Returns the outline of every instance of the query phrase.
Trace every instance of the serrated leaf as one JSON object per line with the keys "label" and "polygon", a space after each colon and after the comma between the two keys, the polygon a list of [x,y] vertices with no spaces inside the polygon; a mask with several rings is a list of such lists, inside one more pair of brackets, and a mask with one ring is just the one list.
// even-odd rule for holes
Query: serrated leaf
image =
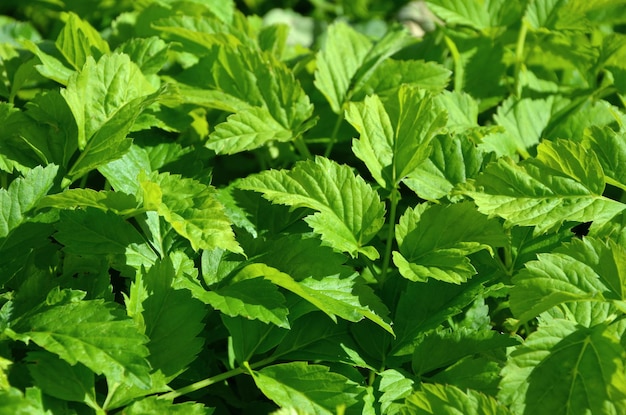
{"label": "serrated leaf", "polygon": [[69,13],[64,15],[65,23],[56,40],[55,45],[65,58],[76,70],[81,71],[89,56],[97,58],[109,52],[109,45],[102,38],[98,32],[87,22],[74,13]]}
{"label": "serrated leaf", "polygon": [[60,91],[67,102],[75,118],[78,128],[78,144],[80,150],[84,150],[88,142],[99,129],[114,117],[121,108],[139,98],[154,92],[154,88],[149,84],[137,66],[131,62],[128,55],[118,54],[104,56],[97,61],[90,55],[81,71],[71,77],[66,88]]}
{"label": "serrated leaf", "polygon": [[313,106],[291,70],[281,61],[275,57],[249,46],[222,46],[213,47],[207,51],[208,56],[202,59],[182,76],[182,81],[200,87],[191,97],[190,102],[236,113],[229,117],[225,123],[218,124],[205,145],[219,153],[230,154],[259,147],[273,140],[282,141],[290,141],[297,137],[313,125],[309,120],[313,112]]}
{"label": "serrated leaf", "polygon": [[106,303],[102,300],[89,300],[51,306],[24,318],[12,327],[15,338],[26,342],[32,341],[41,347],[57,355],[72,365],[79,362],[98,374],[103,374],[113,382],[129,381],[138,386],[145,388],[150,386],[150,366],[147,360],[148,350],[145,346],[148,339],[140,333],[133,321],[125,315],[124,311],[114,303]]}
{"label": "serrated leaf", "polygon": [[143,276],[142,283],[145,287],[146,298],[141,302],[142,309],[141,313],[145,326],[145,333],[150,339],[147,345],[150,352],[148,359],[154,370],[161,370],[166,377],[175,376],[188,367],[193,361],[202,348],[203,340],[198,336],[204,327],[203,320],[207,312],[206,308],[201,302],[194,299],[188,291],[173,288],[172,284],[174,280],[176,271],[170,258],[166,258],[161,261],[157,261]]}
{"label": "serrated leaf", "polygon": [[58,169],[57,165],[49,165],[45,167],[39,166],[26,173],[23,178],[18,178],[13,181],[7,189],[0,189],[0,238],[5,238],[15,229],[21,224],[27,220],[27,216],[30,211],[35,208],[40,199],[51,189]]}
{"label": "serrated leaf", "polygon": [[137,401],[125,408],[123,412],[124,415],[160,415],[164,414],[173,415],[211,415],[215,409],[206,407],[199,403],[188,402],[175,404],[170,401],[162,399],[156,396],[150,396]]}
{"label": "serrated leaf", "polygon": [[441,92],[448,84],[451,72],[441,65],[434,62],[427,62],[420,60],[401,60],[385,59],[374,70],[371,76],[363,84],[360,89],[355,91],[351,98],[352,101],[362,101],[368,95],[377,95],[384,99],[395,94],[402,85],[407,84],[434,92]]}
{"label": "serrated leaf", "polygon": [[284,328],[289,328],[289,322],[287,318],[288,310],[285,305],[285,298],[278,290],[276,286],[263,278],[251,278],[232,283],[226,286],[209,291],[201,292],[195,291],[197,298],[216,309],[231,317],[240,316],[250,319],[257,319],[265,323],[271,323]]}
{"label": "serrated leaf", "polygon": [[295,407],[310,414],[321,415],[333,415],[339,407],[349,408],[359,402],[359,397],[363,392],[362,388],[342,375],[330,372],[328,366],[309,364],[305,362],[294,362],[270,366],[252,372],[254,381],[264,395],[282,407]]}
{"label": "serrated leaf", "polygon": [[388,369],[380,373],[380,381],[379,390],[382,394],[378,401],[381,403],[381,409],[382,413],[386,413],[386,411],[394,401],[397,401],[410,395],[413,391],[414,381],[395,369]]}
{"label": "serrated leaf", "polygon": [[293,132],[283,127],[273,118],[266,108],[260,107],[255,107],[229,116],[226,122],[218,124],[207,143],[207,147],[219,154],[232,154],[261,147],[270,141],[285,142],[293,140],[294,136]]}
{"label": "serrated leaf", "polygon": [[397,336],[388,354],[390,356],[404,356],[411,355],[420,337],[425,333],[439,327],[441,323],[458,314],[484,292],[483,283],[491,277],[478,275],[462,285],[451,284],[433,279],[427,281],[423,283],[409,283],[399,298],[394,315],[394,330]]}
{"label": "serrated leaf", "polygon": [[429,277],[457,284],[464,282],[477,272],[467,256],[475,252],[485,249],[493,253],[493,247],[504,246],[507,240],[499,222],[479,213],[468,203],[460,203],[446,206],[440,205],[410,209],[400,218],[400,222],[395,231],[400,250],[393,253],[393,260],[400,272],[404,277],[413,281],[426,281]]}
{"label": "serrated leaf", "polygon": [[498,397],[500,401],[509,406],[514,413],[540,413],[581,415],[591,413],[609,413],[616,414],[626,412],[626,378],[624,370],[625,352],[618,339],[605,324],[590,328],[581,327],[574,322],[565,320],[554,320],[549,325],[541,327],[527,338],[524,344],[512,352],[508,362],[502,373],[501,389]]}
{"label": "serrated leaf", "polygon": [[[34,66],[42,76],[55,81],[63,85],[67,85],[71,77],[75,75],[75,72],[66,66],[57,58],[45,52],[36,44],[30,40],[21,40],[26,49],[35,54],[42,64]],[[47,45],[46,44],[45,40],[41,46]]]}
{"label": "serrated leaf", "polygon": [[325,42],[317,56],[317,63],[315,75],[315,85],[327,99],[333,111],[338,114],[342,113],[346,103],[351,100],[351,95],[365,86],[368,80],[373,74],[378,66],[387,58],[410,43],[410,39],[405,32],[396,28],[389,31],[375,44],[364,35],[359,33],[345,23],[335,23],[328,28]]}
{"label": "serrated leaf", "polygon": [[550,253],[539,254],[537,261],[527,262],[524,268],[514,277],[510,300],[511,309],[515,316],[522,321],[526,321],[555,306],[565,302],[588,301],[622,301],[626,299],[626,249],[610,240],[606,242],[591,237],[580,240],[576,239]]}
{"label": "serrated leaf", "polygon": [[127,54],[133,62],[139,67],[144,75],[156,74],[167,61],[168,44],[158,37],[151,37],[147,38],[131,38],[116,49],[115,53]]}
{"label": "serrated leaf", "polygon": [[430,384],[423,383],[420,390],[406,398],[405,406],[401,411],[402,414],[407,414],[424,415],[429,414],[454,415],[461,414],[484,415],[507,415],[511,413],[506,407],[498,402],[494,398],[472,390],[468,390],[464,392],[460,389],[452,385]]}
{"label": "serrated leaf", "polygon": [[117,214],[123,215],[131,213],[138,208],[138,203],[135,197],[126,193],[110,191],[96,191],[92,189],[84,189],[77,188],[73,189],[67,189],[60,193],[49,195],[41,199],[37,206],[40,209],[47,207],[52,207],[62,209],[71,209],[79,207],[91,207],[103,210],[110,210]]}
{"label": "serrated leaf", "polygon": [[93,372],[83,365],[79,363],[72,365],[61,359],[56,355],[44,352],[31,352],[28,356],[29,363],[28,370],[38,386],[48,395],[64,400],[79,402],[84,402],[93,408],[97,408],[95,389],[95,377]]}
{"label": "serrated leaf", "polygon": [[457,135],[453,137],[445,135],[436,137],[431,141],[431,154],[416,169],[405,178],[403,182],[423,199],[434,201],[449,195],[456,185],[464,183],[470,178],[475,177],[482,169],[486,156],[466,135]]}
{"label": "serrated leaf", "polygon": [[432,371],[452,364],[467,356],[488,352],[494,349],[503,350],[507,347],[518,345],[522,339],[505,334],[499,333],[493,330],[473,330],[465,328],[460,328],[455,330],[439,330],[426,334],[420,341],[414,351],[412,362],[413,372],[418,375],[422,375]]}
{"label": "serrated leaf", "polygon": [[305,221],[320,235],[325,243],[338,250],[347,252],[355,258],[360,252],[372,260],[379,256],[377,251],[367,244],[379,231],[384,221],[384,207],[377,193],[359,176],[355,176],[348,166],[338,164],[326,158],[318,157],[313,161],[298,162],[291,171],[270,170],[246,178],[238,183],[239,188],[263,193],[265,198],[273,202],[294,207],[306,207],[316,210],[315,214],[306,217]]}
{"label": "serrated leaf", "polygon": [[516,165],[512,160],[504,158],[487,166],[477,178],[472,189],[463,192],[473,198],[482,214],[497,215],[505,219],[508,226],[536,226],[536,232],[541,233],[556,228],[564,221],[586,222],[590,221],[605,222],[626,208],[625,205],[602,196],[605,184],[601,166],[595,154],[586,150],[580,145],[570,141],[560,140],[556,142],[544,142],[538,146],[538,156]]}
{"label": "serrated leaf", "polygon": [[237,275],[237,279],[247,279],[263,276],[274,284],[294,293],[317,307],[335,321],[337,316],[350,321],[356,322],[366,318],[372,321],[393,334],[390,322],[387,317],[388,311],[385,306],[369,287],[357,281],[357,275],[345,278],[341,278],[337,276],[328,276],[321,279],[310,278],[297,282],[290,275],[263,264],[251,264],[242,269]]}
{"label": "serrated leaf", "polygon": [[112,256],[115,267],[124,270],[128,266],[138,270],[143,266],[151,266],[157,258],[156,254],[145,241],[140,233],[130,224],[112,212],[107,212],[92,208],[88,208],[84,210],[62,211],[57,228],[57,233],[53,236],[64,245],[67,252],[87,256],[93,255]]}
{"label": "serrated leaf", "polygon": [[154,173],[148,177],[140,180],[142,189],[144,193],[144,204],[148,209],[155,210],[182,236],[190,241],[193,250],[221,248],[239,253],[243,252],[234,237],[230,222],[224,211],[223,207],[216,198],[216,191],[212,186],[208,186],[195,180],[167,173]]}
{"label": "serrated leaf", "polygon": [[607,127],[602,128],[593,126],[584,133],[583,144],[587,144],[597,156],[602,168],[608,183],[626,190],[626,173],[622,166],[626,165],[626,132],[617,133]]}
{"label": "serrated leaf", "polygon": [[363,161],[379,184],[389,190],[393,189],[424,160],[428,157],[430,150],[430,142],[440,129],[444,128],[446,121],[446,111],[437,105],[429,92],[413,87],[404,85],[383,104],[377,96],[367,97],[363,103],[350,103],[346,112],[346,118],[360,134],[360,140],[353,140],[353,153]]}
{"label": "serrated leaf", "polygon": [[497,124],[505,128],[506,134],[498,137],[498,140],[507,140],[512,142],[519,153],[526,156],[528,155],[528,150],[539,143],[544,129],[548,126],[552,111],[553,103],[552,99],[533,100],[526,98],[519,100],[512,96],[499,106],[496,114],[493,119]]}

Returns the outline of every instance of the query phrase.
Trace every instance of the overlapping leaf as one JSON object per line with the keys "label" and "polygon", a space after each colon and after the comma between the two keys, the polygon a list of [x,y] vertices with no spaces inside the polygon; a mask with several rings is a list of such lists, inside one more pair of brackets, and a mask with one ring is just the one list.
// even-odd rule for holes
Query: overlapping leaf
{"label": "overlapping leaf", "polygon": [[346,118],[360,134],[360,140],[353,140],[353,150],[356,156],[363,160],[374,177],[380,185],[389,190],[393,189],[423,161],[427,158],[431,150],[429,144],[438,131],[446,125],[446,111],[436,103],[430,93],[412,86],[403,86],[383,104],[378,96],[367,97],[363,103],[351,103],[346,113]]}
{"label": "overlapping leaf", "polygon": [[310,278],[300,281],[296,281],[289,275],[276,269],[263,264],[253,264],[247,266],[238,273],[236,277],[243,280],[262,276],[276,285],[294,293],[312,304],[336,321],[337,316],[346,320],[356,322],[367,319],[377,324],[390,333],[393,333],[386,306],[375,294],[372,289],[358,280],[356,275],[345,278],[337,276],[330,276],[320,279]]}
{"label": "overlapping leaf", "polygon": [[148,339],[140,333],[134,322],[124,314],[123,310],[112,303],[106,303],[102,300],[91,300],[89,301],[76,301],[52,306],[21,320],[12,327],[14,337],[26,342],[31,341],[43,348],[57,355],[72,365],[80,362],[97,374],[103,374],[113,382],[129,381],[138,386],[146,388],[150,386],[150,366],[146,358],[148,351],[145,345]]}
{"label": "overlapping leaf", "polygon": [[468,203],[461,203],[446,206],[438,205],[420,205],[414,209],[409,209],[401,218],[396,230],[396,237],[400,250],[393,253],[393,259],[401,274],[406,278],[413,281],[426,281],[429,277],[452,283],[462,283],[477,272],[467,256],[475,252],[485,249],[493,252],[493,247],[504,246],[507,240],[498,221],[487,217],[478,212]]}
{"label": "overlapping leaf", "polygon": [[317,57],[317,68],[315,74],[315,85],[325,96],[334,112],[341,115],[345,104],[351,100],[351,95],[362,88],[378,67],[387,58],[411,43],[411,39],[402,30],[394,29],[389,31],[375,44],[364,35],[359,33],[344,23],[336,23],[329,27],[325,43]]}
{"label": "overlapping leaf", "polygon": [[137,117],[146,108],[167,92],[167,88],[163,87],[155,92],[155,88],[149,84],[135,63],[131,62],[128,55],[112,54],[101,57],[97,62],[90,55],[81,71],[70,78],[66,89],[61,91],[74,117],[78,129],[77,142],[81,154],[67,174],[71,180],[95,168],[119,157],[127,151],[132,142],[126,137]]}
{"label": "overlapping leaf", "polygon": [[245,178],[238,184],[239,188],[263,193],[264,197],[273,202],[294,207],[306,207],[316,210],[315,214],[306,217],[305,221],[320,235],[325,243],[338,250],[347,252],[354,257],[361,253],[373,260],[379,256],[375,248],[367,245],[383,225],[385,208],[376,192],[359,176],[355,176],[348,166],[338,164],[326,158],[318,157],[313,161],[299,162],[291,171],[281,171],[271,170]]}
{"label": "overlapping leaf", "polygon": [[626,132],[617,133],[607,127],[601,128],[593,126],[584,135],[583,143],[588,145],[597,155],[608,183],[626,190],[626,172],[623,168],[626,163]]}
{"label": "overlapping leaf", "polygon": [[311,414],[328,415],[334,414],[339,407],[348,408],[359,403],[359,397],[363,392],[360,386],[342,375],[330,372],[328,366],[309,364],[305,362],[295,362],[270,366],[251,373],[256,384],[263,393],[267,397],[283,407],[293,407]]}
{"label": "overlapping leaf", "polygon": [[494,398],[472,390],[465,392],[456,387],[451,385],[429,384],[422,384],[421,389],[406,398],[404,410],[400,413],[423,415],[432,414],[452,415],[461,414],[490,415],[506,415],[510,414],[508,409]]}
{"label": "overlapping leaf", "polygon": [[45,196],[52,186],[58,169],[56,165],[50,165],[46,167],[37,167],[25,174],[23,178],[16,178],[7,189],[0,189],[0,238],[4,238],[27,219],[27,215],[31,209],[35,208],[40,199]]}
{"label": "overlapping leaf", "polygon": [[594,238],[586,238],[582,240],[575,240],[549,253],[539,254],[537,261],[526,262],[525,268],[514,277],[514,285],[511,291],[511,309],[516,317],[522,321],[526,321],[553,307],[562,303],[582,301],[614,301],[622,305],[626,299],[626,250],[612,241],[605,242]]}
{"label": "overlapping leaf", "polygon": [[453,137],[446,135],[437,137],[431,141],[431,152],[428,158],[421,163],[416,169],[405,178],[403,182],[423,199],[434,201],[450,195],[456,185],[464,183],[469,179],[475,177],[482,169],[485,159],[489,159],[485,153],[480,149],[465,135],[457,135]]}
{"label": "overlapping leaf", "polygon": [[476,179],[473,186],[464,192],[473,198],[481,212],[490,215],[497,215],[506,219],[506,225],[535,226],[538,234],[555,228],[565,221],[574,221],[583,222],[590,221],[605,222],[626,208],[625,205],[602,196],[605,184],[602,168],[595,154],[576,143],[560,140],[556,142],[543,142],[538,148],[537,158],[528,160],[519,164],[505,158],[489,165],[485,169]]}
{"label": "overlapping leaf", "polygon": [[141,279],[134,283],[144,285],[146,298],[141,299],[141,314],[145,329],[145,333],[150,339],[147,345],[150,352],[148,359],[155,370],[161,370],[165,376],[173,376],[186,369],[202,348],[203,342],[199,335],[203,328],[203,320],[206,314],[206,307],[199,301],[193,298],[187,290],[174,289],[172,285],[175,275],[175,270],[170,257],[161,261],[157,261]]}
{"label": "overlapping leaf", "polygon": [[194,250],[203,249],[223,248],[235,252],[242,252],[240,247],[236,241],[228,219],[221,204],[217,200],[215,196],[216,190],[195,180],[165,173],[155,174],[140,181],[144,196],[144,207],[149,210],[155,210],[182,236],[189,240]]}
{"label": "overlapping leaf", "polygon": [[626,352],[612,329],[603,324],[590,328],[581,327],[572,321],[556,320],[549,325],[541,327],[527,338],[525,342],[512,353],[502,375],[501,390],[498,396],[499,400],[510,406],[513,413],[547,413],[554,414],[621,413],[626,411],[626,378],[624,374],[624,362],[626,358]]}

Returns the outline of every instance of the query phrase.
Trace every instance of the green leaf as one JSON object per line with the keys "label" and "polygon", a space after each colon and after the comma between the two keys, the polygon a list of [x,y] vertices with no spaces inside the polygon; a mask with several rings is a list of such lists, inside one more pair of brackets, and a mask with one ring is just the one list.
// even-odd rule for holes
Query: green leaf
{"label": "green leaf", "polygon": [[360,386],[339,374],[330,372],[328,366],[309,364],[305,362],[293,362],[266,367],[258,371],[252,371],[254,381],[264,395],[282,407],[294,407],[307,413],[318,415],[333,415],[340,406],[348,408],[358,403],[363,390]]}
{"label": "green leaf", "polygon": [[626,380],[624,364],[626,354],[617,336],[604,324],[591,328],[582,327],[571,321],[563,320],[555,320],[546,326],[542,326],[527,338],[524,344],[513,351],[502,373],[501,389],[498,397],[500,401],[509,406],[514,413],[534,413],[567,414],[610,413],[617,414],[626,412]]}
{"label": "green leaf", "polygon": [[105,54],[109,53],[109,45],[102,38],[98,32],[87,22],[74,13],[69,13],[64,16],[66,22],[56,40],[55,45],[65,58],[77,71],[81,71],[89,56],[94,57],[96,59]]}
{"label": "green leaf", "polygon": [[366,318],[372,321],[393,334],[390,323],[387,317],[388,311],[385,306],[369,287],[357,280],[357,275],[345,278],[341,278],[337,276],[330,276],[319,279],[313,277],[297,282],[290,275],[263,264],[251,264],[242,269],[237,275],[237,279],[248,279],[263,276],[274,284],[294,293],[311,303],[335,321],[337,316],[350,321],[356,322]]}
{"label": "green leaf", "polygon": [[39,210],[46,207],[52,207],[62,209],[70,209],[80,207],[91,207],[103,210],[109,210],[119,215],[131,214],[138,210],[138,203],[135,197],[126,193],[110,191],[96,191],[92,189],[84,189],[76,188],[74,189],[67,189],[60,193],[46,196],[40,200],[37,206]]}
{"label": "green leaf", "polygon": [[241,316],[250,319],[257,319],[265,323],[271,323],[284,328],[289,328],[289,322],[287,315],[289,311],[285,305],[285,299],[274,284],[262,278],[252,278],[236,282],[224,287],[202,292],[197,289],[193,291],[197,298],[228,316]]}
{"label": "green leaf", "polygon": [[195,180],[167,173],[155,173],[148,177],[140,180],[144,196],[144,208],[152,210],[156,210],[180,235],[189,240],[193,250],[221,248],[240,253],[244,253],[235,239],[230,222],[221,204],[216,198],[216,191],[212,186],[208,186]]}
{"label": "green leaf", "polygon": [[6,389],[0,390],[0,415],[51,415],[53,413],[45,409],[40,395],[38,400],[35,401],[31,396],[25,396],[19,389],[12,387]]}
{"label": "green leaf", "polygon": [[131,60],[138,66],[144,75],[156,74],[165,64],[168,59],[167,53],[169,48],[166,42],[156,36],[146,38],[132,38],[125,42],[116,49],[114,53],[125,54],[129,56]]}
{"label": "green leaf", "polygon": [[430,93],[411,86],[401,86],[396,94],[392,96],[383,104],[377,96],[367,97],[363,103],[350,103],[346,112],[346,118],[360,134],[360,140],[353,140],[353,151],[357,157],[364,161],[370,171],[379,184],[388,190],[393,189],[423,161],[427,158],[430,152],[430,142],[440,129],[444,128],[446,121],[446,113],[442,107],[438,107]]}
{"label": "green leaf", "polygon": [[607,127],[602,128],[593,126],[584,133],[583,144],[588,145],[591,149],[596,154],[604,172],[606,181],[610,184],[626,190],[626,173],[622,167],[626,164],[626,132],[617,133]]}
{"label": "green leaf", "polygon": [[290,330],[267,324],[258,320],[250,320],[244,316],[232,317],[222,314],[220,317],[230,336],[229,341],[229,359],[233,359],[240,364],[250,361],[255,355],[261,355],[276,347]]}
{"label": "green leaf", "polygon": [[29,372],[37,384],[45,394],[64,400],[79,402],[83,402],[95,409],[98,408],[96,400],[95,389],[95,377],[93,372],[83,365],[79,363],[72,365],[61,359],[55,355],[45,352],[32,352],[27,355],[30,362],[28,366]]}
{"label": "green leaf", "polygon": [[472,390],[468,390],[464,392],[460,389],[452,385],[430,384],[422,384],[421,389],[407,398],[402,413],[420,415],[432,414],[451,415],[463,414],[482,415],[506,415],[511,413],[506,407],[498,402],[494,398]]}
{"label": "green leaf", "polygon": [[169,90],[165,85],[155,92],[143,75],[137,65],[130,61],[129,55],[113,54],[104,56],[97,62],[89,56],[83,70],[70,78],[66,89],[60,91],[67,102],[78,126],[78,148],[82,153],[68,172],[69,179],[74,179],[91,170],[123,155],[131,145],[131,141],[126,137],[139,114],[148,106],[155,102]]}
{"label": "green leaf", "polygon": [[524,268],[514,277],[510,300],[511,310],[518,319],[526,321],[555,306],[565,302],[590,301],[626,301],[626,249],[610,240],[606,242],[589,237],[582,240],[575,239],[550,253],[539,254],[537,261],[527,262]]}
{"label": "green leaf", "polygon": [[363,87],[367,89],[366,83],[373,74],[378,66],[387,58],[403,48],[410,43],[410,39],[403,30],[393,29],[387,32],[384,37],[375,44],[365,36],[359,33],[345,23],[335,23],[328,28],[325,42],[317,56],[317,66],[315,74],[315,85],[327,99],[333,111],[337,114],[341,114],[346,103],[350,101],[353,93]]}
{"label": "green leaf", "polygon": [[388,408],[393,405],[393,401],[398,401],[410,395],[413,391],[414,381],[395,369],[388,369],[380,373],[380,382],[379,389],[382,394],[378,401],[381,403],[381,409],[382,413],[387,413]]}
{"label": "green leaf", "polygon": [[[40,61],[42,65],[36,65],[35,67],[41,75],[62,85],[67,85],[71,77],[75,75],[75,71],[71,70],[66,66],[56,57],[45,52],[36,44],[30,40],[21,40],[26,49],[33,53]],[[47,46],[46,42],[42,42],[41,46]]]}
{"label": "green leaf", "polygon": [[432,139],[431,146],[432,150],[428,158],[421,163],[416,169],[405,178],[403,182],[423,199],[434,201],[450,195],[456,185],[464,183],[469,179],[475,177],[482,169],[487,157],[467,136],[459,135],[452,137],[448,135],[441,135]]}
{"label": "green leaf", "polygon": [[11,232],[28,219],[28,215],[31,210],[36,207],[40,199],[45,196],[52,186],[58,169],[57,165],[49,165],[45,167],[36,167],[25,174],[23,178],[18,178],[13,181],[7,189],[0,189],[0,238],[6,238]]}
{"label": "green leaf", "polygon": [[255,48],[241,45],[237,47],[224,45],[207,50],[208,56],[200,60],[198,64],[186,71],[181,78],[182,82],[201,87],[189,101],[214,108],[235,112],[223,123],[219,124],[210,135],[206,145],[217,152],[231,154],[260,147],[273,140],[290,141],[297,137],[313,125],[310,119],[313,113],[313,106],[291,70],[281,61],[272,55],[261,52]]}
{"label": "green leaf", "polygon": [[170,401],[162,399],[157,396],[150,396],[137,401],[125,408],[123,412],[124,415],[160,415],[164,414],[173,415],[211,415],[215,409],[206,407],[199,403],[187,402],[178,404],[174,404]]}
{"label": "green leaf", "polygon": [[527,157],[529,149],[537,145],[542,137],[542,133],[547,126],[551,116],[553,104],[553,99],[532,100],[527,98],[519,100],[512,96],[499,106],[496,114],[493,119],[497,124],[505,128],[506,132],[504,135],[498,136],[498,140],[507,140],[514,144],[517,152]]}
{"label": "green leaf", "polygon": [[467,256],[475,252],[485,249],[493,254],[493,247],[503,246],[508,242],[499,222],[481,214],[468,202],[450,205],[419,205],[414,209],[408,209],[401,218],[396,230],[396,237],[400,250],[393,253],[393,259],[401,274],[406,278],[413,281],[425,281],[430,278],[458,284],[464,282],[477,272]]}
{"label": "green leaf", "polygon": [[414,373],[421,375],[452,364],[465,357],[488,352],[494,349],[503,350],[507,347],[518,345],[522,339],[505,334],[499,333],[493,330],[473,330],[466,328],[462,328],[454,330],[438,330],[427,334],[421,339],[416,348],[413,355],[412,365]]}
{"label": "green leaf", "polygon": [[246,111],[237,113],[229,116],[226,122],[218,124],[207,143],[207,147],[219,154],[233,154],[244,151],[256,149],[272,141],[283,142],[287,142],[292,141],[295,137],[293,132],[283,127],[274,119],[266,108],[260,107],[254,107]]}
{"label": "green leaf", "polygon": [[68,165],[77,148],[77,128],[72,114],[67,104],[59,92],[54,90],[38,96],[26,104],[25,118],[20,122],[20,136],[38,155],[44,164],[53,163],[64,167]]}
{"label": "green leaf", "polygon": [[538,158],[526,160],[518,165],[509,159],[499,159],[497,163],[491,163],[476,179],[473,188],[463,192],[473,198],[481,212],[488,215],[498,215],[506,220],[506,225],[529,226],[536,226],[536,233],[542,233],[556,228],[565,221],[585,222],[590,221],[605,222],[624,209],[625,205],[602,196],[605,185],[602,168],[595,154],[588,151],[580,145],[570,141],[560,140],[556,142],[544,142],[538,146]]}
{"label": "green leaf", "polygon": [[441,92],[447,85],[449,81],[451,72],[443,66],[434,62],[427,62],[420,60],[399,60],[385,59],[374,70],[369,79],[364,83],[360,89],[355,91],[351,98],[352,101],[362,101],[367,95],[377,95],[384,99],[395,94],[405,84],[407,84],[434,92]]}
{"label": "green leaf", "polygon": [[130,224],[112,212],[105,212],[98,209],[88,208],[84,210],[62,211],[59,222],[57,226],[58,232],[54,235],[55,239],[64,245],[67,252],[85,256],[98,255],[113,257],[113,265],[117,268],[125,271],[128,267],[132,267],[131,275],[142,266],[151,266],[157,258],[156,254],[145,241],[140,233]]}
{"label": "green leaf", "polygon": [[355,258],[359,252],[373,260],[379,256],[375,248],[366,245],[380,230],[384,222],[384,205],[375,191],[359,176],[355,176],[348,166],[338,164],[326,158],[318,157],[313,161],[298,162],[291,171],[281,171],[271,170],[247,177],[239,182],[239,188],[263,193],[265,198],[273,202],[294,207],[306,207],[319,211],[305,218],[306,222],[321,236],[323,241],[335,249],[347,252]]}
{"label": "green leaf", "polygon": [[187,290],[175,289],[172,285],[176,273],[171,258],[167,257],[163,260],[156,262],[143,277],[142,283],[145,287],[146,298],[141,302],[143,320],[145,324],[145,333],[150,339],[147,345],[150,352],[148,359],[153,369],[161,371],[167,377],[174,376],[185,370],[195,359],[198,353],[202,350],[203,342],[199,335],[204,328],[203,321],[207,312],[206,307],[199,301],[193,298]]}
{"label": "green leaf", "polygon": [[311,313],[297,319],[290,330],[283,337],[273,353],[272,357],[290,361],[305,360],[316,360],[330,362],[338,362],[354,366],[371,368],[361,355],[358,347],[348,330],[348,323],[342,322],[333,322],[327,319],[320,318],[321,313]]}
{"label": "green leaf", "polygon": [[71,365],[79,362],[98,374],[103,374],[113,382],[129,381],[138,386],[146,388],[150,387],[149,364],[147,360],[148,350],[145,345],[148,339],[140,333],[132,320],[128,318],[120,307],[113,303],[106,303],[102,300],[91,300],[89,301],[76,301],[50,306],[23,319],[13,326],[14,338],[27,342],[31,341],[52,353],[56,354]]}
{"label": "green leaf", "polygon": [[397,336],[388,355],[402,357],[412,355],[418,341],[423,334],[438,327],[444,322],[459,314],[479,296],[484,292],[483,285],[491,276],[479,274],[464,284],[456,285],[433,279],[423,282],[416,283],[410,282],[400,295],[394,315],[394,330]]}

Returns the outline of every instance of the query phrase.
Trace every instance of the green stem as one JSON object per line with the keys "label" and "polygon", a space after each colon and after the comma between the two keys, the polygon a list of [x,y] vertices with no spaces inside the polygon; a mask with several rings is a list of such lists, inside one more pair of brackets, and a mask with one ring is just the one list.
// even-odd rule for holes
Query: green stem
{"label": "green stem", "polygon": [[449,49],[454,63],[454,91],[462,91],[463,87],[464,79],[464,70],[459,51],[452,39],[447,36],[444,37],[445,42]]}
{"label": "green stem", "polygon": [[332,132],[331,135],[330,140],[325,151],[324,156],[328,158],[336,142],[338,133],[344,118],[343,111],[338,115],[338,116]]}
{"label": "green stem", "polygon": [[313,157],[306,143],[301,135],[295,139],[294,144],[299,153],[306,159],[312,159]]}
{"label": "green stem", "polygon": [[515,59],[514,80],[514,88],[516,96],[520,97],[521,93],[520,79],[520,74],[524,60],[524,55],[525,41],[527,36],[528,30],[528,25],[527,21],[523,18],[522,22],[516,45]]}
{"label": "green stem", "polygon": [[179,389],[164,394],[159,396],[159,399],[172,400],[176,398],[199,390],[217,383],[221,382],[230,378],[244,373],[249,372],[253,369],[264,366],[273,362],[276,358],[270,357],[251,365],[245,362],[243,367],[239,367],[212,377],[199,381]]}
{"label": "green stem", "polygon": [[387,237],[386,244],[381,273],[380,282],[379,280],[380,285],[383,285],[387,277],[388,270],[391,258],[394,237],[395,231],[395,223],[397,206],[399,201],[399,193],[397,188],[394,188],[391,193],[391,204],[389,218],[389,223],[387,233]]}

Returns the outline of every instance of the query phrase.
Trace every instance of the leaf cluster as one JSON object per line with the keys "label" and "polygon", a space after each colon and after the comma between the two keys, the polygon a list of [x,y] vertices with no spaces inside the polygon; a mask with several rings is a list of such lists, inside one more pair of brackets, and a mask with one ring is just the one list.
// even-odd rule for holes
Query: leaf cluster
{"label": "leaf cluster", "polygon": [[626,39],[622,0],[471,1],[433,0],[407,5],[379,0],[286,2],[273,11],[268,1],[148,0],[137,2],[26,1],[0,17],[0,414],[219,414],[242,413],[309,414],[626,414]]}

